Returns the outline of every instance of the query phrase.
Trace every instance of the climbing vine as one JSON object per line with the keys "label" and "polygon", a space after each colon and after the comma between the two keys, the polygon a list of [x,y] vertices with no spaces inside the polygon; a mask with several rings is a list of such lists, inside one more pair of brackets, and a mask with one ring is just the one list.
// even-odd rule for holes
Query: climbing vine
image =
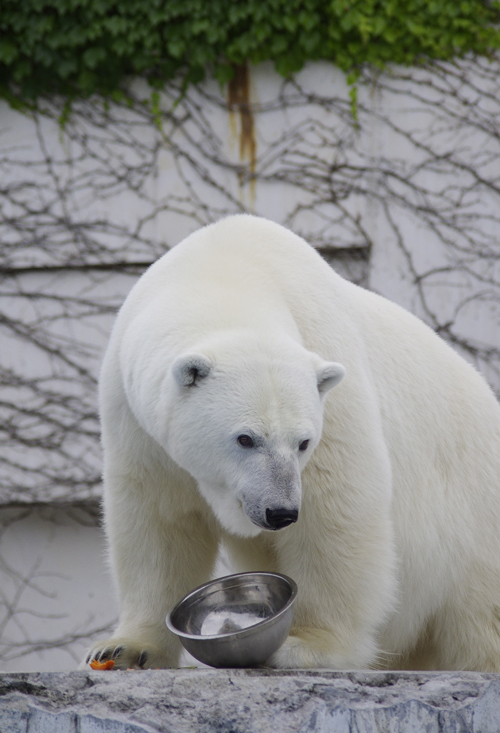
{"label": "climbing vine", "polygon": [[69,99],[98,93],[115,100],[121,98],[130,76],[146,77],[152,86],[161,87],[171,78],[181,75],[186,86],[203,79],[207,72],[223,83],[232,77],[233,66],[249,60],[254,63],[271,60],[280,74],[287,76],[301,69],[307,61],[330,60],[355,79],[364,65],[383,66],[390,62],[409,66],[428,59],[445,60],[470,53],[486,56],[500,47],[500,0],[305,0],[197,0],[34,0],[2,0],[0,16],[0,94],[13,104],[26,103],[42,95],[61,94]]}

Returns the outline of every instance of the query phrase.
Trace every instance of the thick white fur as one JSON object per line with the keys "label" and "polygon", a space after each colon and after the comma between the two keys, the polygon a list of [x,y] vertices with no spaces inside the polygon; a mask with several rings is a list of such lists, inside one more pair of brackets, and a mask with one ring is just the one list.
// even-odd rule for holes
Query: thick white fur
{"label": "thick white fur", "polygon": [[[137,283],[119,313],[102,370],[101,395],[106,527],[121,607],[120,623],[113,638],[94,645],[90,654],[108,656],[118,647],[117,666],[140,665],[151,667],[176,666],[181,648],[164,624],[166,611],[188,591],[210,578],[220,541],[225,544],[238,570],[278,570],[296,579],[299,590],[293,630],[271,662],[277,667],[377,667],[500,671],[500,409],[484,380],[419,320],[397,306],[338,277],[303,240],[278,225],[254,216],[233,216],[198,231],[154,264]],[[274,533],[256,526],[268,500],[300,507],[298,522]],[[340,378],[342,369],[331,362],[343,364],[347,376],[327,394],[317,386],[329,369]],[[236,436],[251,431],[262,441],[258,448],[240,448]],[[193,386],[186,359],[203,366]],[[310,439],[307,451],[297,451],[298,441]]]}

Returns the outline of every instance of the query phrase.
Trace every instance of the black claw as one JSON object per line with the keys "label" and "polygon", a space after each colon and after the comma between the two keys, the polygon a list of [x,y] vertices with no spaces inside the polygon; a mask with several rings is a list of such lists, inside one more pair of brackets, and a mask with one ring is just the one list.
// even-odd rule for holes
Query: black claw
{"label": "black claw", "polygon": [[86,660],[86,664],[89,664],[92,659],[92,652],[90,652],[87,656]]}
{"label": "black claw", "polygon": [[138,661],[138,665],[140,668],[144,668],[145,663],[146,664],[148,657],[148,655],[146,651],[142,651],[139,657]]}
{"label": "black claw", "polygon": [[124,646],[122,645],[117,647],[113,650],[112,657],[111,657],[113,660],[120,656],[124,649]]}
{"label": "black claw", "polygon": [[100,662],[106,661],[110,657],[111,653],[111,649],[109,648],[104,648],[100,653],[96,659]]}

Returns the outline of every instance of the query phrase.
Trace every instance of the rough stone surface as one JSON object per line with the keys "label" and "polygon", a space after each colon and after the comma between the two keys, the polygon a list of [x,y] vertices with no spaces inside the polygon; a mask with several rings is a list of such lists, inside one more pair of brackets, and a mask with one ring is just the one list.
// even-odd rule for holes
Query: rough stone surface
{"label": "rough stone surface", "polygon": [[500,729],[500,675],[475,673],[423,673],[239,670],[183,669],[150,671],[0,674],[0,733],[143,733],[157,731],[173,733],[284,733],[295,730],[299,733],[391,733],[410,732],[497,733]]}

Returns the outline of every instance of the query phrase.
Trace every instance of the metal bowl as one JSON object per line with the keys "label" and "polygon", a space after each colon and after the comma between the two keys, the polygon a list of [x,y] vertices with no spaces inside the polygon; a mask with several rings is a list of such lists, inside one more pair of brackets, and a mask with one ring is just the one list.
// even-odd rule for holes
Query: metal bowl
{"label": "metal bowl", "polygon": [[264,572],[248,572],[222,577],[198,587],[187,595],[170,610],[166,618],[167,628],[176,634],[187,651],[198,660],[213,667],[249,667],[262,665],[284,642],[290,630],[297,591],[296,583],[290,578],[280,574]]}

